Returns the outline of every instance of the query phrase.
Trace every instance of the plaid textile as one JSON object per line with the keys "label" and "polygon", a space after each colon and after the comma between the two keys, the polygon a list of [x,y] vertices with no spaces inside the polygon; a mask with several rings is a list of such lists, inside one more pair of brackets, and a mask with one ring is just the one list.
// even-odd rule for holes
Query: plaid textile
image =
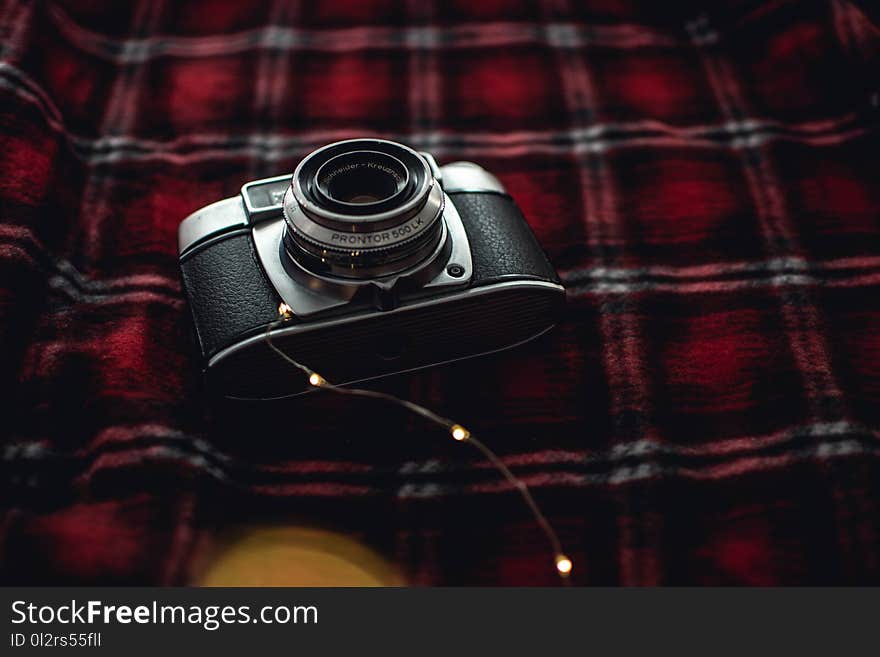
{"label": "plaid textile", "polygon": [[574,561],[576,584],[769,584],[880,583],[880,83],[878,11],[845,1],[639,2],[635,0],[236,2],[228,0],[96,2],[5,0],[0,7],[0,379],[2,411],[0,575],[5,583],[186,583],[197,556],[228,526],[249,521],[315,520],[351,532],[396,562],[415,584],[555,584],[549,547],[510,487],[474,452],[384,405],[315,395],[285,407],[230,412],[213,430],[206,426],[178,273],[175,229],[188,212],[236,192],[245,180],[291,171],[303,154],[334,139],[371,135],[400,140],[445,160],[473,159],[499,175],[518,202],[568,288],[567,320],[550,334],[515,351],[399,377],[374,386],[424,403],[471,426],[531,486]]}

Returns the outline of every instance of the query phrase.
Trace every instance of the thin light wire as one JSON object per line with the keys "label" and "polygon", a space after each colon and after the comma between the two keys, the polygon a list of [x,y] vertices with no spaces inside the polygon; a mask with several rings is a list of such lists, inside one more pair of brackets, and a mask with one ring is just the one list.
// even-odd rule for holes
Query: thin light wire
{"label": "thin light wire", "polygon": [[[460,442],[471,443],[502,475],[509,484],[518,492],[551,545],[557,572],[565,586],[571,583],[568,577],[571,569],[571,562],[564,552],[557,534],[532,495],[528,485],[515,475],[493,450],[458,423],[438,414],[423,406],[387,393],[366,389],[341,387],[332,383],[315,371],[291,357],[273,342],[270,331],[286,322],[283,310],[282,315],[281,319],[268,324],[264,336],[266,344],[284,360],[301,371],[309,378],[313,391],[322,390],[344,395],[382,400],[398,405],[452,433],[457,429],[463,432],[463,438],[454,438]],[[291,397],[300,393],[293,393],[275,397],[250,397],[226,396],[230,399],[242,401],[260,401],[277,400]],[[567,570],[563,570],[562,563],[567,563]],[[314,376],[318,377],[315,383],[311,383]]]}

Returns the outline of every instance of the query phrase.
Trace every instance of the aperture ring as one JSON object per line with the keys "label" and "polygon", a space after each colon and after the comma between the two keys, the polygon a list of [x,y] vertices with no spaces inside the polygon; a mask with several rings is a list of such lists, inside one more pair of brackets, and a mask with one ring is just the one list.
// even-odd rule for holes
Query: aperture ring
{"label": "aperture ring", "polygon": [[344,252],[355,250],[359,251],[382,252],[402,247],[418,238],[424,232],[430,230],[442,215],[444,204],[444,197],[441,186],[434,184],[423,206],[415,215],[396,226],[372,232],[343,231],[325,227],[311,219],[296,202],[290,189],[285,194],[283,206],[284,219],[291,231],[298,237],[304,238],[316,246],[329,250]]}
{"label": "aperture ring", "polygon": [[391,259],[398,253],[405,253],[430,239],[443,222],[437,220],[428,230],[422,231],[410,239],[396,244],[392,247],[387,247],[371,249],[364,249],[355,245],[349,246],[328,246],[312,240],[300,233],[289,225],[285,223],[284,240],[294,242],[300,247],[316,255],[328,255],[349,257],[352,253],[368,255],[378,258]]}
{"label": "aperture ring", "polygon": [[355,271],[358,277],[388,275],[409,267],[422,261],[437,248],[446,232],[444,221],[440,220],[433,229],[423,234],[406,248],[389,252],[337,251],[324,250],[301,238],[294,238],[288,225],[285,228],[282,242],[287,254],[306,268],[316,272],[348,277]]}

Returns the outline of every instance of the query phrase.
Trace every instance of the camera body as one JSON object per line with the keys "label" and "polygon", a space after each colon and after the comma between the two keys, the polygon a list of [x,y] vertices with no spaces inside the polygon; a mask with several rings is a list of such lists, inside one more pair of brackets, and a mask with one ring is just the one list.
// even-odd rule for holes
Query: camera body
{"label": "camera body", "polygon": [[460,162],[438,167],[431,156],[385,140],[357,139],[333,143],[306,156],[294,174],[245,183],[240,195],[210,204],[187,217],[179,227],[179,252],[184,289],[188,299],[209,392],[226,396],[254,398],[287,397],[307,390],[307,382],[271,350],[266,340],[267,330],[275,346],[336,384],[352,383],[510,348],[543,334],[556,323],[564,301],[564,288],[513,200],[495,177],[474,163]]}

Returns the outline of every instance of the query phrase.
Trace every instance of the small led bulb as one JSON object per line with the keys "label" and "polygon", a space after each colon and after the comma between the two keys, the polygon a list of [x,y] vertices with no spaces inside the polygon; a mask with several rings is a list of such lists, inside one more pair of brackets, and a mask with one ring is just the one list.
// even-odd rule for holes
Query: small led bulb
{"label": "small led bulb", "polygon": [[319,387],[326,382],[324,378],[316,372],[312,372],[309,377],[309,384],[315,387]]}
{"label": "small led bulb", "polygon": [[558,571],[561,576],[566,577],[571,573],[573,565],[570,559],[566,555],[562,554],[558,554],[555,559],[556,565]]}
{"label": "small led bulb", "polygon": [[292,308],[286,303],[283,302],[279,304],[278,311],[280,316],[284,319],[288,319],[292,318],[294,314]]}
{"label": "small led bulb", "polygon": [[457,441],[463,441],[467,440],[470,436],[470,432],[465,428],[458,424],[454,424],[450,429],[451,434],[453,438]]}

